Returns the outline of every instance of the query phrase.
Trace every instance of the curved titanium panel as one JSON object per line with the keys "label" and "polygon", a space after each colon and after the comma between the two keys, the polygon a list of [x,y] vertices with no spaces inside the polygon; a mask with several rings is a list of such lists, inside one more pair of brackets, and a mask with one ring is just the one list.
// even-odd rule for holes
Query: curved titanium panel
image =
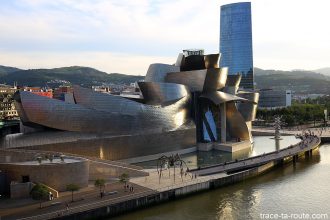
{"label": "curved titanium panel", "polygon": [[186,85],[192,93],[193,92],[198,91],[202,91],[203,89],[204,84],[207,71],[206,69],[202,70],[198,70],[188,71],[178,72],[168,73],[165,78],[165,82]]}
{"label": "curved titanium panel", "polygon": [[259,98],[259,93],[247,92],[237,94],[241,97],[243,97],[249,100],[248,102],[242,103],[238,103],[237,106],[238,111],[241,113],[247,123],[249,121],[254,121],[256,116],[257,109],[257,105]]}
{"label": "curved titanium panel", "polygon": [[183,85],[171,83],[166,83],[146,82],[138,82],[138,84],[144,98],[145,103],[151,105],[166,105],[174,102],[188,95],[188,89]]}
{"label": "curved titanium panel", "polygon": [[188,96],[171,105],[164,107],[164,108],[141,104],[124,98],[111,96],[106,94],[98,93],[88,89],[81,89],[78,96],[75,90],[75,96],[77,103],[82,100],[83,105],[67,103],[59,100],[52,99],[34,94],[29,92],[20,92],[20,96],[22,101],[22,107],[30,122],[61,130],[87,132],[106,133],[116,135],[121,135],[147,133],[175,130],[186,122],[189,114],[189,110],[188,106],[189,100]]}
{"label": "curved titanium panel", "polygon": [[222,92],[218,91],[214,91],[212,92],[202,93],[200,97],[203,98],[209,99],[211,101],[216,105],[218,105],[225,102],[236,101],[247,101],[246,99],[236,96]]}
{"label": "curved titanium panel", "polygon": [[179,54],[176,61],[175,66],[180,67],[182,64],[184,57],[183,53],[179,53]]}
{"label": "curved titanium panel", "polygon": [[244,119],[237,109],[235,103],[233,102],[230,102],[226,103],[226,109],[227,125],[229,129],[230,133],[230,136],[233,138],[238,138],[241,140],[249,140],[251,141],[249,130],[246,123]]}
{"label": "curved titanium panel", "polygon": [[187,71],[168,73],[165,78],[165,82],[186,85],[189,89],[191,92],[200,91],[215,91],[220,89],[224,87],[226,82],[228,69],[226,68],[216,68],[214,69],[207,69],[199,70]]}
{"label": "curved titanium panel", "polygon": [[164,80],[167,73],[172,72],[179,72],[181,67],[172,65],[157,63],[150,65],[149,66],[145,79],[146,82],[165,82],[165,80]]}
{"label": "curved titanium panel", "polygon": [[208,54],[210,55],[205,55],[204,57],[205,67],[206,69],[219,68],[219,62],[220,54]]}
{"label": "curved titanium panel", "polygon": [[257,104],[259,100],[259,93],[257,92],[247,92],[241,91],[243,92],[240,92],[237,94],[238,96],[246,99],[255,104]]}
{"label": "curved titanium panel", "polygon": [[228,68],[224,67],[226,68],[220,68],[208,69],[206,75],[204,84],[203,88],[203,92],[214,91],[222,89],[224,86],[225,88],[226,80],[227,80]]}
{"label": "curved titanium panel", "polygon": [[93,109],[104,112],[107,114],[111,114],[115,113],[119,114],[119,117],[131,116],[132,117],[129,122],[124,120],[119,123],[130,123],[134,130],[139,129],[145,130],[151,128],[149,129],[173,130],[185,123],[187,120],[189,113],[190,96],[188,95],[174,103],[163,107],[147,105],[124,98],[120,96],[116,96],[92,91],[93,90],[84,88],[78,86],[74,86],[74,96],[77,103],[87,108]]}
{"label": "curved titanium panel", "polygon": [[229,93],[235,95],[236,95],[238,90],[239,86],[242,76],[239,74],[235,75],[228,75],[226,85],[224,89],[223,90],[224,92]]}

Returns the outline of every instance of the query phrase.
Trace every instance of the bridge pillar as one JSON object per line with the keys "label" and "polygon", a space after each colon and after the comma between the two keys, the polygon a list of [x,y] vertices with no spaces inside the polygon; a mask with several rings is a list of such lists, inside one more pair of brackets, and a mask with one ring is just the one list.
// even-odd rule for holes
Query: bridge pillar
{"label": "bridge pillar", "polygon": [[310,151],[305,151],[305,157],[309,157],[310,155]]}
{"label": "bridge pillar", "polygon": [[298,159],[298,155],[293,155],[293,163],[296,163]]}
{"label": "bridge pillar", "polygon": [[221,135],[220,139],[221,143],[226,143],[226,128],[227,130],[226,125],[226,103],[222,103],[221,105],[220,103],[220,114],[221,120],[220,118],[221,122]]}

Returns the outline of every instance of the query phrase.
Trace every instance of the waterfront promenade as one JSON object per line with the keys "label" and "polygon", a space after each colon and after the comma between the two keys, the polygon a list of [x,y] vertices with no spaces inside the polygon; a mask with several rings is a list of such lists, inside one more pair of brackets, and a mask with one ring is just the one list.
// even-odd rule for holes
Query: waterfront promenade
{"label": "waterfront promenade", "polygon": [[[105,192],[116,192],[116,194],[110,195],[105,195],[101,200],[99,192],[99,188],[92,186],[74,193],[74,203],[71,202],[71,192],[61,193],[61,197],[52,201],[42,202],[42,209],[39,208],[39,204],[37,201],[30,203],[32,202],[27,201],[27,205],[22,206],[18,204],[5,204],[4,201],[0,201],[1,207],[0,212],[1,220],[12,220],[16,219],[33,220],[39,220],[59,218],[59,217],[68,216],[73,213],[77,213],[111,204],[112,204],[146,195],[153,193],[153,191],[147,188],[138,185],[130,184],[134,186],[134,192],[129,192],[129,190],[124,190],[123,183],[116,183],[112,184],[107,184],[105,188]],[[66,208],[66,202],[69,206],[69,209]]]}
{"label": "waterfront promenade", "polygon": [[[55,206],[49,206],[43,209],[37,209],[38,204],[32,205],[27,208],[22,212],[4,216],[2,219],[19,219],[24,216],[32,216],[21,218],[26,220],[39,219],[76,219],[101,216],[114,215],[141,207],[144,207],[174,198],[212,188],[212,186],[220,187],[226,184],[231,184],[260,174],[274,166],[274,162],[279,162],[295,161],[300,154],[310,155],[311,150],[319,146],[320,142],[320,138],[313,135],[304,136],[300,143],[281,150],[258,156],[241,160],[236,160],[223,164],[192,170],[185,175],[181,175],[178,167],[176,171],[175,179],[172,167],[170,176],[166,170],[160,180],[157,170],[149,170],[149,176],[143,177],[132,178],[130,182],[135,186],[135,192],[131,193],[123,192],[123,189],[118,189],[119,193],[114,196],[110,196],[100,199],[95,192],[91,197],[86,196],[84,200],[70,204],[70,208],[68,211],[63,205]],[[57,201],[69,201],[69,196],[57,199]],[[76,199],[80,197],[78,192]]]}
{"label": "waterfront promenade", "polygon": [[199,176],[207,175],[224,172],[228,173],[242,170],[262,165],[268,163],[272,161],[279,161],[284,160],[289,157],[292,157],[292,159],[302,153],[309,152],[321,143],[321,139],[316,136],[307,136],[299,143],[280,150],[257,156],[225,163],[194,170],[191,172]]}

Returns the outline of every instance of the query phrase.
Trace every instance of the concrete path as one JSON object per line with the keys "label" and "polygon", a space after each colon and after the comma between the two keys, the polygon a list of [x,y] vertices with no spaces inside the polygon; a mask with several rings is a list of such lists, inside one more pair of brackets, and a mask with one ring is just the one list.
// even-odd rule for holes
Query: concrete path
{"label": "concrete path", "polygon": [[[1,220],[7,220],[22,219],[27,220],[38,219],[42,220],[46,219],[50,219],[58,216],[62,216],[81,211],[90,209],[94,207],[99,207],[105,204],[110,204],[136,197],[147,194],[151,194],[154,192],[149,189],[135,184],[131,184],[134,188],[134,192],[129,192],[129,190],[125,190],[122,183],[116,183],[112,184],[108,184],[105,189],[106,192],[112,192],[117,191],[117,193],[113,195],[107,195],[100,199],[99,189],[94,186],[92,191],[78,192],[74,193],[74,198],[75,202],[71,203],[71,193],[67,193],[59,198],[52,201],[47,201],[42,204],[42,209],[39,208],[39,203],[35,203],[33,200],[31,204],[23,206],[19,206],[8,208],[0,208],[0,212]],[[69,209],[66,208],[66,202],[69,206]]]}
{"label": "concrete path", "polygon": [[191,185],[201,182],[205,182],[208,180],[215,178],[219,178],[223,177],[228,176],[227,174],[223,173],[214,175],[206,176],[200,176],[194,175],[190,172],[186,172],[188,173],[181,176],[180,172],[180,168],[175,168],[175,176],[174,173],[174,168],[170,168],[170,175],[168,168],[167,170],[163,170],[161,179],[160,177],[159,179],[159,173],[154,169],[150,169],[149,172],[149,176],[145,177],[139,177],[131,179],[131,182],[140,185],[159,192],[166,191],[172,189],[179,188],[184,186]]}

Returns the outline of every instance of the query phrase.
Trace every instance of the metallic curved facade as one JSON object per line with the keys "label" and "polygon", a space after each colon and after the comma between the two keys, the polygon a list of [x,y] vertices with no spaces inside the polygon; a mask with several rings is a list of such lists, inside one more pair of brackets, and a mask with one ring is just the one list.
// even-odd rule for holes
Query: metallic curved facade
{"label": "metallic curved facade", "polygon": [[217,105],[228,102],[235,101],[247,101],[247,100],[238,96],[236,96],[219,91],[214,91],[212,92],[208,92],[202,93],[200,97],[203,98],[209,99],[211,101],[216,105]]}
{"label": "metallic curved facade", "polygon": [[238,96],[244,98],[248,100],[248,102],[240,103],[237,104],[238,111],[241,113],[244,118],[246,122],[250,122],[255,120],[256,115],[257,111],[257,106],[259,99],[259,93],[253,92],[246,92],[242,93],[239,93]]}
{"label": "metallic curved facade", "polygon": [[221,54],[208,54],[210,55],[205,55],[204,57],[205,67],[206,69],[219,68],[219,61]]}
{"label": "metallic curved facade", "polygon": [[[183,55],[179,56],[176,65],[154,64],[150,65],[144,82],[138,82],[143,99],[137,101],[120,96],[96,92],[79,86],[73,86],[74,103],[70,103],[37,95],[26,91],[21,91],[14,96],[15,103],[24,125],[33,127],[37,126],[63,131],[97,135],[100,145],[123,152],[119,153],[109,152],[109,158],[116,159],[162,153],[169,149],[173,150],[191,147],[192,139],[196,141],[230,141],[234,138],[242,140],[251,140],[250,125],[255,116],[258,99],[258,93],[237,93],[238,86],[241,79],[240,75],[234,76],[228,76],[228,67],[218,67],[219,53],[209,55],[191,55],[187,57]],[[166,144],[161,145],[156,141],[151,144],[151,140],[157,140],[153,135],[162,135],[173,139],[168,141],[172,145],[166,149]],[[128,145],[126,150],[120,148],[121,143]],[[80,145],[84,145],[93,140],[79,142]],[[111,140],[116,140],[116,148]],[[62,144],[62,148],[66,148],[68,144]],[[184,68],[188,71],[179,71]],[[221,125],[219,129],[219,120]]]}
{"label": "metallic curved facade", "polygon": [[167,64],[154,63],[156,64],[151,64],[148,69],[147,72],[145,79],[146,82],[165,82],[165,76],[168,74],[166,73],[175,72],[179,72],[181,67]]}
{"label": "metallic curved facade", "polygon": [[21,104],[30,122],[51,128],[68,131],[92,132],[119,135],[135,134],[139,133],[150,132],[168,131],[177,129],[189,120],[189,101],[190,97],[188,95],[175,103],[161,108],[136,102],[120,97],[94,92],[89,89],[75,87],[75,91],[74,96],[77,104],[66,103],[62,101],[39,96],[29,92],[24,91],[20,92]]}
{"label": "metallic curved facade", "polygon": [[224,92],[229,93],[234,95],[237,94],[239,87],[240,81],[241,83],[241,78],[242,78],[240,74],[236,74],[238,75],[228,75],[227,77],[226,86],[223,90]]}
{"label": "metallic curved facade", "polygon": [[169,83],[173,83],[180,84],[187,86],[191,92],[212,91],[218,90],[223,88],[225,85],[227,77],[227,68],[216,68],[212,69],[208,69],[198,70],[187,71],[168,73],[165,78],[165,82]]}
{"label": "metallic curved facade", "polygon": [[243,117],[237,109],[235,103],[233,102],[228,102],[230,103],[226,103],[226,109],[227,125],[229,129],[229,134],[231,138],[238,138],[242,140],[251,140],[250,132],[246,123]]}
{"label": "metallic curved facade", "polygon": [[214,91],[219,90],[225,87],[226,82],[228,73],[228,68],[224,67],[225,68],[220,68],[208,69],[206,75],[204,83],[203,90],[205,92],[210,91]]}
{"label": "metallic curved facade", "polygon": [[154,105],[166,105],[175,102],[184,97],[188,96],[189,90],[186,86],[180,84],[168,83],[143,82],[138,82],[139,87],[143,96],[145,103],[145,104]]}

